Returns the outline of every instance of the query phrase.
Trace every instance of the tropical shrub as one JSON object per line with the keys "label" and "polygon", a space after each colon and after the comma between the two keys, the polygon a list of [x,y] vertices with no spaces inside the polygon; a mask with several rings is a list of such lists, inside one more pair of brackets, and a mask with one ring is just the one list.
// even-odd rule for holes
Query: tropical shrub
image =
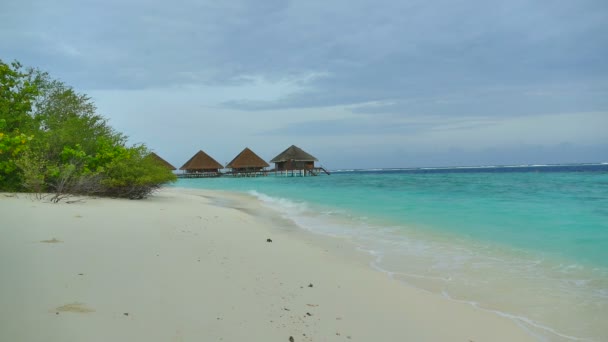
{"label": "tropical shrub", "polygon": [[16,160],[20,157],[23,152],[28,150],[32,137],[25,134],[21,133],[16,129],[12,132],[4,132],[2,128],[5,124],[5,120],[0,118],[0,183],[2,186],[0,189],[11,191],[20,190],[21,176]]}
{"label": "tropical shrub", "polygon": [[106,119],[96,112],[96,107],[89,97],[56,80],[51,80],[47,74],[34,69],[23,70],[22,65],[16,62],[8,64],[0,62],[0,191],[26,191],[38,193],[46,191],[53,193],[51,200],[56,202],[72,194],[122,197],[136,199],[145,198],[164,184],[176,180],[172,172],[148,158],[149,152],[145,145],[127,146],[127,137],[110,127]]}

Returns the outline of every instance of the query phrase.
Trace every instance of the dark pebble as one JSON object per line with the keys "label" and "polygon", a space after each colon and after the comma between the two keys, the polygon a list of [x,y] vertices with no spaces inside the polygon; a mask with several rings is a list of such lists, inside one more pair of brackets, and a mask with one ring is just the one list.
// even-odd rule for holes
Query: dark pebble
{"label": "dark pebble", "polygon": [[130,314],[128,313],[123,313],[123,315],[128,316]]}
{"label": "dark pebble", "polygon": [[308,287],[312,288],[313,286],[312,282],[311,284],[308,285]]}
{"label": "dark pebble", "polygon": [[294,340],[293,336],[290,336],[289,339],[290,342],[294,342]]}
{"label": "dark pebble", "polygon": [[308,316],[312,316],[312,314],[308,312],[305,314]]}
{"label": "dark pebble", "polygon": [[272,242],[272,239],[269,238],[265,241],[269,242]]}

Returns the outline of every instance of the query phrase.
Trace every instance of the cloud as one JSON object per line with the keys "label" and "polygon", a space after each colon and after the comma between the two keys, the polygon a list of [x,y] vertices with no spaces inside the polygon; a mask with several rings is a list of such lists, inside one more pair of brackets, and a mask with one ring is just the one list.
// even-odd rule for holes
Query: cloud
{"label": "cloud", "polygon": [[[582,1],[575,6],[568,3],[513,1],[498,5],[481,0],[469,1],[366,1],[354,3],[350,1],[266,1],[262,3],[247,1],[216,2],[212,1],[185,1],[179,6],[170,6],[161,1],[107,1],[100,5],[59,1],[52,4],[39,0],[8,8],[17,12],[17,19],[2,29],[15,34],[26,31],[46,32],[51,37],[79,46],[88,53],[79,60],[82,66],[101,63],[114,72],[91,71],[102,77],[101,87],[121,87],[130,76],[137,80],[128,86],[147,87],[167,83],[192,82],[191,78],[178,75],[187,72],[201,82],[218,83],[231,82],[243,75],[258,74],[271,79],[294,73],[329,72],[333,77],[318,81],[318,86],[344,86],[388,90],[397,86],[416,84],[436,84],[443,77],[443,84],[483,83],[490,80],[517,83],[539,77],[546,79],[548,68],[564,77],[570,72],[593,74],[597,68],[607,69],[602,55],[607,53],[606,4],[601,1]],[[19,44],[26,47],[31,41],[27,39]],[[69,65],[56,65],[65,71]]]}
{"label": "cloud", "polygon": [[[272,150],[272,144],[291,144],[290,137],[306,140],[306,136],[341,149],[348,145],[342,141],[356,138],[378,149],[385,149],[388,143],[419,144],[448,146],[459,138],[472,144],[485,140],[488,144],[517,143],[519,138],[513,129],[494,130],[498,122],[523,122],[519,129],[529,135],[562,121],[560,115],[567,114],[570,126],[588,127],[582,120],[589,112],[606,113],[608,106],[608,3],[604,0],[584,0],[567,2],[516,0],[497,2],[480,0],[334,1],[243,0],[225,1],[184,0],[177,5],[158,0],[109,0],[102,2],[24,0],[5,3],[0,14],[0,57],[6,60],[18,59],[26,65],[36,66],[80,90],[92,94],[104,115],[138,141],[157,141],[168,126],[180,132],[161,139],[164,144],[188,143],[186,133],[195,135],[206,126],[205,134],[218,141],[224,131],[239,133],[238,140],[259,142],[263,149]],[[559,129],[575,146],[588,140],[583,128],[572,134]],[[557,140],[544,134],[540,146]]]}
{"label": "cloud", "polygon": [[348,119],[307,121],[296,123],[291,123],[282,127],[271,130],[259,132],[259,134],[265,136],[271,135],[295,137],[316,137],[321,136],[325,137],[330,136],[347,136],[351,137],[355,136],[366,135],[378,136],[410,134],[416,132],[432,127],[430,123],[410,123],[390,121],[383,121],[355,118]]}

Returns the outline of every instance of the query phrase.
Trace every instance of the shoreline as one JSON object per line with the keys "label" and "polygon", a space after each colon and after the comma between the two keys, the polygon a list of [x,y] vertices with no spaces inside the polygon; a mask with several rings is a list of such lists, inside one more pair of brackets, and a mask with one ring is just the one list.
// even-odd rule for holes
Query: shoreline
{"label": "shoreline", "polygon": [[0,257],[7,262],[1,271],[8,280],[2,286],[0,301],[6,309],[0,316],[2,340],[124,341],[131,340],[175,341],[196,339],[234,341],[287,341],[291,335],[295,341],[344,340],[390,340],[535,341],[533,337],[511,320],[402,284],[369,267],[364,255],[353,250],[339,239],[320,236],[295,228],[258,202],[215,191],[166,188],[148,200],[86,199],[82,202],[52,204],[28,199],[21,195],[16,198],[0,197],[0,212],[6,224],[1,228]]}
{"label": "shoreline", "polygon": [[606,270],[595,266],[582,264],[532,251],[442,234],[419,227],[396,224],[371,216],[359,221],[357,213],[342,211],[345,208],[319,205],[315,202],[274,194],[255,191],[218,190],[229,193],[235,191],[238,195],[259,200],[267,207],[277,211],[297,224],[302,231],[344,241],[353,249],[358,249],[368,257],[366,263],[372,268],[405,285],[441,296],[448,300],[467,304],[481,311],[508,318],[540,340],[561,341],[586,341],[603,340],[605,332],[601,318],[605,313],[605,298]]}
{"label": "shoreline", "polygon": [[[347,258],[358,258],[360,263],[364,263],[374,270],[403,285],[441,297],[448,301],[468,305],[483,312],[509,319],[532,336],[543,341],[591,341],[595,339],[571,335],[561,330],[562,326],[558,322],[550,325],[545,322],[527,316],[519,311],[517,306],[507,306],[485,301],[473,295],[474,289],[468,289],[453,296],[450,285],[444,288],[437,283],[444,282],[451,282],[453,274],[448,271],[444,274],[436,277],[414,273],[405,273],[384,264],[383,260],[386,255],[385,251],[379,251],[367,244],[369,236],[362,240],[356,235],[362,227],[357,227],[353,231],[336,233],[336,231],[315,228],[326,224],[335,225],[359,225],[354,222],[344,218],[318,221],[308,221],[294,220],[293,212],[284,212],[284,205],[290,208],[299,204],[287,198],[272,197],[256,191],[240,192],[232,190],[210,190],[217,191],[224,196],[229,195],[241,199],[252,199],[262,202],[262,206],[285,217],[302,232],[298,237],[302,239],[310,239],[310,235],[320,237],[313,242],[319,246],[332,241],[340,241],[340,243],[329,247],[333,253],[340,252],[348,254]],[[490,248],[492,252],[492,258],[510,260],[511,263],[526,263],[529,257],[527,250],[525,256],[508,249],[501,245],[494,245]],[[479,242],[445,235],[434,232],[430,234],[432,241],[439,239],[444,244],[456,238],[459,248],[483,249]],[[522,288],[540,285],[523,282],[512,283],[498,276],[498,270],[486,276],[498,278],[493,283],[504,283],[500,286],[500,297],[504,296],[509,287]],[[371,219],[364,224],[382,227],[391,227],[396,223]],[[420,233],[425,233],[424,239],[428,238],[426,230],[417,227],[415,232],[407,231],[407,235],[414,233],[414,240],[421,239]],[[412,256],[408,254],[402,262],[406,262],[410,265],[421,261],[408,259]],[[318,209],[333,211],[333,208],[324,207],[312,209],[307,207],[306,211],[318,212]],[[491,288],[482,290],[486,295],[491,293],[493,297],[497,289]],[[277,208],[275,200],[288,201]],[[446,246],[434,245],[431,249],[442,249]],[[505,304],[514,298],[509,297],[501,301]],[[524,296],[528,300],[534,303],[535,299]],[[177,187],[187,191],[194,188]],[[551,260],[552,268],[556,265],[555,260]],[[420,264],[424,267],[432,267],[432,265]],[[557,278],[551,281],[560,282]],[[394,240],[401,237],[393,236]],[[298,214],[299,218],[304,217]]]}

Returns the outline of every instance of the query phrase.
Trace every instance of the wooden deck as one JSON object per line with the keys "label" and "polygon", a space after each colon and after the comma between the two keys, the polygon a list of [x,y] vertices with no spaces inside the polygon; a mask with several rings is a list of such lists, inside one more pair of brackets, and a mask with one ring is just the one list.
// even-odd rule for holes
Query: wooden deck
{"label": "wooden deck", "polygon": [[264,170],[260,171],[230,171],[222,174],[223,176],[236,177],[263,177],[268,176],[268,171]]}
{"label": "wooden deck", "polygon": [[276,176],[304,177],[309,176],[317,176],[323,173],[330,175],[332,174],[329,171],[322,167],[313,167],[315,168],[305,169],[283,170],[272,170]]}
{"label": "wooden deck", "polygon": [[219,177],[223,174],[219,173],[213,172],[204,172],[202,173],[180,173],[176,174],[177,178],[212,178]]}
{"label": "wooden deck", "polygon": [[240,172],[236,171],[220,172],[204,172],[182,173],[176,173],[177,178],[205,178],[230,177],[264,177],[270,175],[288,177],[296,177],[317,176],[323,173],[330,175],[331,173],[323,167],[316,167],[311,169],[285,170],[279,171],[275,169],[270,170],[252,171],[246,172],[242,171]]}

